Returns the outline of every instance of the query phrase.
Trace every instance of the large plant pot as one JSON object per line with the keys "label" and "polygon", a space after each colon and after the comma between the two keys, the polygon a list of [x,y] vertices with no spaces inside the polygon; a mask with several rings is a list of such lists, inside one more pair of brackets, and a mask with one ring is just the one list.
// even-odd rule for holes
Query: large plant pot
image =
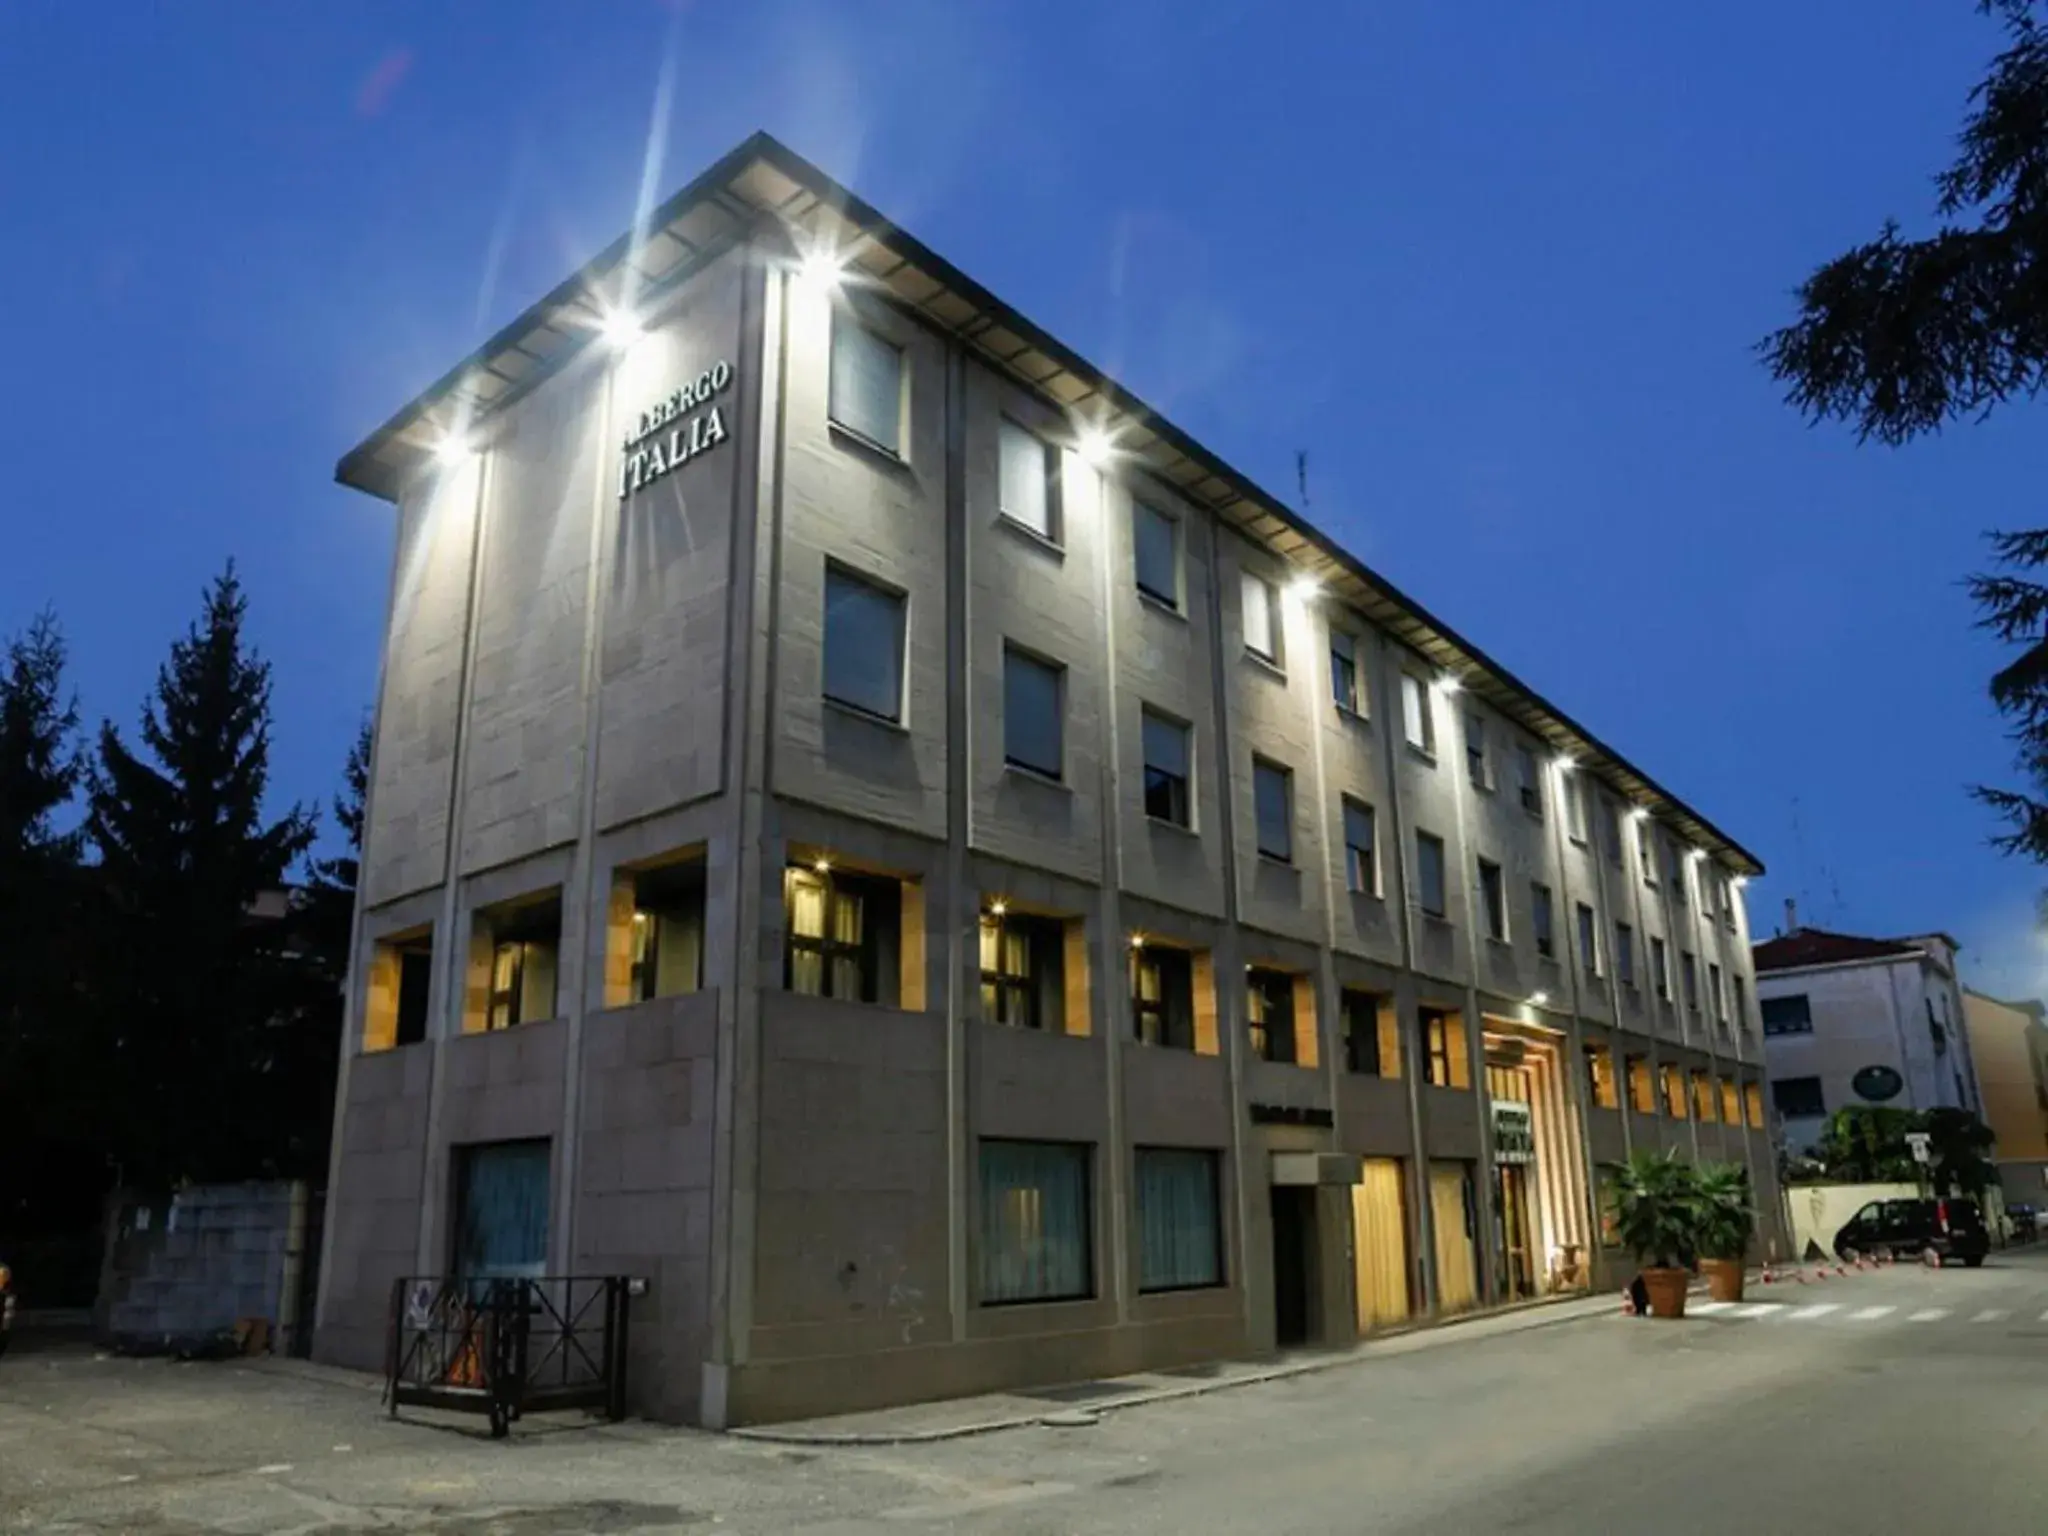
{"label": "large plant pot", "polygon": [[1743,1261],[1736,1259],[1706,1258],[1700,1261],[1701,1270],[1708,1283],[1711,1299],[1718,1302],[1739,1302],[1744,1298],[1745,1268]]}
{"label": "large plant pot", "polygon": [[1683,1317],[1690,1275],[1683,1269],[1645,1268],[1641,1275],[1648,1296],[1650,1315],[1657,1318],[1676,1319]]}

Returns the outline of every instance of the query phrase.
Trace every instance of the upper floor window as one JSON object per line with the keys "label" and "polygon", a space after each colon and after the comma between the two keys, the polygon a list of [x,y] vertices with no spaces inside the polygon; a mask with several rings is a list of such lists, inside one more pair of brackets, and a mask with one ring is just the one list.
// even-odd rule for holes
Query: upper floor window
{"label": "upper floor window", "polygon": [[1666,872],[1672,900],[1679,905],[1686,905],[1688,898],[1686,872],[1686,859],[1676,840],[1667,837],[1664,841]]}
{"label": "upper floor window", "polygon": [[1404,672],[1402,678],[1403,727],[1407,745],[1432,757],[1436,748],[1435,728],[1429,684],[1412,673]]}
{"label": "upper floor window", "polygon": [[1276,595],[1272,583],[1248,570],[1241,572],[1241,607],[1245,647],[1254,655],[1277,666],[1282,662],[1281,624]]}
{"label": "upper floor window", "polygon": [[1746,984],[1743,978],[1739,974],[1730,976],[1733,995],[1733,1013],[1737,1027],[1746,1033],[1751,1029],[1747,1000]]}
{"label": "upper floor window", "polygon": [[1467,715],[1466,730],[1466,754],[1469,780],[1479,790],[1490,790],[1492,786],[1486,740],[1484,719],[1475,713]]}
{"label": "upper floor window", "polygon": [[1005,762],[1055,780],[1063,778],[1063,711],[1064,669],[1012,646],[1004,647],[1004,748]]}
{"label": "upper floor window", "polygon": [[904,351],[840,310],[833,317],[828,411],[834,424],[896,457],[902,455],[905,382]]}
{"label": "upper floor window", "polygon": [[903,710],[904,597],[829,562],[826,568],[823,661],[823,693],[827,699],[887,722],[900,722]]}
{"label": "upper floor window", "polygon": [[394,933],[374,941],[370,980],[364,1003],[362,1050],[369,1052],[418,1043],[426,1039],[431,1009],[432,929],[424,926],[405,933]]}
{"label": "upper floor window", "polygon": [[865,1002],[891,1001],[884,986],[884,971],[893,975],[896,966],[902,897],[900,881],[834,869],[791,865],[785,869],[785,985],[790,991],[813,996]]}
{"label": "upper floor window", "polygon": [[1638,861],[1645,884],[1655,886],[1658,880],[1654,850],[1653,827],[1647,816],[1637,818],[1635,823]]}
{"label": "upper floor window", "polygon": [[1017,913],[999,905],[980,918],[980,963],[983,1016],[992,1022],[1032,1029],[1060,1029],[1064,1022],[1064,926],[1058,919]]}
{"label": "upper floor window", "polygon": [[1617,979],[1624,985],[1632,988],[1636,985],[1634,931],[1630,924],[1617,922],[1615,926],[1614,956]]}
{"label": "upper floor window", "polygon": [[1618,1090],[1615,1078],[1612,1053],[1609,1048],[1595,1044],[1587,1044],[1584,1049],[1591,1100],[1595,1107],[1609,1109],[1618,1108]]}
{"label": "upper floor window", "polygon": [[1330,630],[1331,676],[1333,700],[1339,710],[1350,715],[1362,715],[1365,710],[1365,698],[1358,655],[1359,641],[1352,633],[1333,626]]}
{"label": "upper floor window", "polygon": [[1486,933],[1489,939],[1505,942],[1508,937],[1508,924],[1503,872],[1501,866],[1482,857],[1476,861]]}
{"label": "upper floor window", "polygon": [[1771,1085],[1774,1103],[1779,1115],[1788,1118],[1820,1117],[1826,1113],[1824,1096],[1821,1079],[1817,1076],[1775,1079]]}
{"label": "upper floor window", "polygon": [[490,990],[484,1027],[493,1031],[556,1016],[558,961],[561,926],[561,903],[558,895],[542,900],[504,906],[478,916],[491,942]]}
{"label": "upper floor window", "polygon": [[1142,594],[1171,609],[1180,609],[1180,520],[1144,502],[1133,502],[1135,582]]}
{"label": "upper floor window", "polygon": [[1351,1073],[1392,1078],[1400,1076],[1398,1033],[1388,1027],[1394,1018],[1390,1011],[1383,1013],[1384,998],[1372,993],[1346,988],[1340,994],[1340,1012],[1343,1034],[1345,1069]]}
{"label": "upper floor window", "polygon": [[1292,862],[1292,775],[1288,769],[1255,757],[1253,764],[1253,782],[1257,848],[1262,856],[1282,862]]}
{"label": "upper floor window", "polygon": [[1379,895],[1379,878],[1376,848],[1376,818],[1373,808],[1346,796],[1341,802],[1348,888],[1356,894]]}
{"label": "upper floor window", "polygon": [[1134,944],[1130,953],[1130,978],[1134,1036],[1143,1043],[1185,1050],[1195,1049],[1192,954],[1184,949],[1156,944]]}
{"label": "upper floor window", "polygon": [[1418,831],[1416,835],[1418,903],[1424,914],[1441,919],[1446,916],[1447,904],[1444,842],[1441,838],[1429,833]]}
{"label": "upper floor window", "polygon": [[1538,955],[1547,958],[1555,958],[1554,909],[1553,894],[1549,886],[1540,882],[1532,882],[1532,930]]}
{"label": "upper floor window", "polygon": [[1809,998],[1805,993],[1781,996],[1760,998],[1759,1005],[1764,1035],[1776,1035],[1812,1032],[1813,1026]]}
{"label": "upper floor window", "polygon": [[1470,1086],[1469,1056],[1464,1033],[1457,1018],[1446,1010],[1423,1004],[1418,1011],[1418,1026],[1421,1039],[1425,1080],[1433,1086],[1464,1089]]}
{"label": "upper floor window", "polygon": [[1597,976],[1599,972],[1599,955],[1597,941],[1597,925],[1596,914],[1591,906],[1580,902],[1576,907],[1579,956],[1583,972],[1589,976]]}
{"label": "upper floor window", "polygon": [[1535,750],[1526,742],[1517,742],[1515,749],[1518,790],[1521,806],[1530,814],[1541,819],[1545,810],[1541,773]]}
{"label": "upper floor window", "polygon": [[1294,978],[1286,973],[1256,968],[1247,972],[1247,1017],[1251,1049],[1256,1058],[1275,1063],[1293,1063],[1296,1059],[1294,1011]]}
{"label": "upper floor window", "polygon": [[1057,496],[1057,450],[1017,423],[1004,417],[999,425],[999,502],[1002,515],[1049,540],[1057,542],[1060,535]]}
{"label": "upper floor window", "polygon": [[1189,774],[1190,770],[1189,726],[1147,709],[1142,713],[1142,740],[1145,810],[1148,817],[1184,828],[1190,826]]}
{"label": "upper floor window", "polygon": [[1564,783],[1568,834],[1572,841],[1582,844],[1587,841],[1587,776],[1575,771],[1567,774]]}
{"label": "upper floor window", "polygon": [[1688,1010],[1696,1012],[1699,1008],[1697,965],[1694,955],[1689,951],[1683,951],[1681,955],[1681,977],[1685,1005]]}
{"label": "upper floor window", "polygon": [[1662,937],[1652,936],[1650,941],[1652,978],[1655,994],[1660,1001],[1669,1002],[1671,998],[1667,945]]}
{"label": "upper floor window", "polygon": [[1622,832],[1622,812],[1620,806],[1613,800],[1603,795],[1601,799],[1602,823],[1602,841],[1605,854],[1610,864],[1617,868],[1624,867],[1624,848]]}
{"label": "upper floor window", "polygon": [[635,1002],[698,991],[702,984],[705,902],[705,864],[696,859],[635,871],[632,878],[630,998]]}
{"label": "upper floor window", "polygon": [[1726,998],[1723,988],[1723,974],[1719,964],[1710,962],[1708,967],[1709,975],[1709,992],[1716,1021],[1725,1027],[1727,1020]]}

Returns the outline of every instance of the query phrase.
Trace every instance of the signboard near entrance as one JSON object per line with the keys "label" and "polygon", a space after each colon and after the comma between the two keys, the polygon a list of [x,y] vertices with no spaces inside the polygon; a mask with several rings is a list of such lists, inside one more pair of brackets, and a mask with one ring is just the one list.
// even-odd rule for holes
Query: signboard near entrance
{"label": "signboard near entrance", "polygon": [[1509,1100],[1494,1100],[1491,1104],[1495,1164],[1529,1164],[1535,1161],[1535,1143],[1531,1105]]}

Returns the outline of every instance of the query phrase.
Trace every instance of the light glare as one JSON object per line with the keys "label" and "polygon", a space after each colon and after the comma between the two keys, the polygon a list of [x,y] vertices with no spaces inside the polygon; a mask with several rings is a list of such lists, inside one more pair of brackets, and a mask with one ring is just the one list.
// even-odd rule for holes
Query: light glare
{"label": "light glare", "polygon": [[844,270],[842,263],[832,254],[823,250],[814,250],[803,258],[799,271],[800,280],[807,286],[819,292],[828,292],[836,289],[843,282]]}
{"label": "light glare", "polygon": [[1100,428],[1088,427],[1080,432],[1077,439],[1077,452],[1086,465],[1099,470],[1105,468],[1111,461],[1114,451],[1110,436]]}
{"label": "light glare", "polygon": [[617,351],[625,350],[638,340],[642,332],[638,319],[626,310],[611,310],[606,312],[601,323],[601,333],[608,346]]}
{"label": "light glare", "polygon": [[1311,602],[1321,594],[1322,588],[1321,582],[1313,576],[1304,574],[1294,578],[1289,587],[1290,595],[1298,602],[1304,603]]}
{"label": "light glare", "polygon": [[456,466],[467,460],[473,451],[472,443],[465,435],[452,433],[440,439],[434,450],[435,456],[442,465],[450,467]]}

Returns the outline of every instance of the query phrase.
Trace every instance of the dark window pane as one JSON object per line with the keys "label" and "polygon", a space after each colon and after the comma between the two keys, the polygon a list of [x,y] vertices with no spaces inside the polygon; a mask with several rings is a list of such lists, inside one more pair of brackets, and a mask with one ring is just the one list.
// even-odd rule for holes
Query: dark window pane
{"label": "dark window pane", "polygon": [[1062,670],[1011,648],[1004,655],[1005,760],[1058,780],[1063,774]]}
{"label": "dark window pane", "polygon": [[824,696],[890,722],[900,720],[902,706],[903,597],[882,589],[834,566],[827,567],[825,588],[824,645]]}
{"label": "dark window pane", "polygon": [[900,453],[903,406],[903,355],[900,349],[840,312],[833,320],[829,410],[832,420],[891,453]]}
{"label": "dark window pane", "polygon": [[1142,592],[1175,609],[1179,608],[1177,530],[1176,520],[1142,502],[1134,504],[1134,543],[1136,584]]}
{"label": "dark window pane", "polygon": [[981,1251],[980,1255],[981,1301],[986,1304],[1083,1298],[1093,1293],[1090,1232],[1090,1148],[1071,1144],[984,1140],[980,1146]]}
{"label": "dark window pane", "polygon": [[1217,1153],[1213,1151],[1141,1148],[1136,1151],[1137,1197],[1141,1230],[1139,1287],[1143,1292],[1222,1285],[1223,1271]]}

